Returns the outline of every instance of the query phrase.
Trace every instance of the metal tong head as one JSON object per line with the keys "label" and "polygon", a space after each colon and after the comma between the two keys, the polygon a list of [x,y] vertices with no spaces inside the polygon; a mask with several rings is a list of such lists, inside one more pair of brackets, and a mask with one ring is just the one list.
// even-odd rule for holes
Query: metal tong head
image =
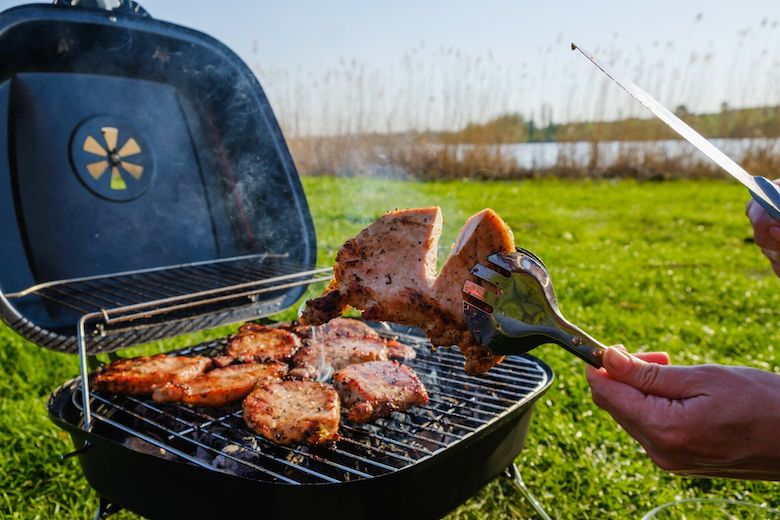
{"label": "metal tong head", "polygon": [[555,343],[594,366],[601,367],[605,346],[565,319],[559,309],[548,270],[539,258],[529,251],[518,247],[516,253],[495,253],[488,257],[489,265],[476,264],[471,271],[478,281],[467,280],[463,286],[464,298],[463,304],[465,320],[470,331],[479,344],[498,354],[508,355],[525,353],[542,344]]}

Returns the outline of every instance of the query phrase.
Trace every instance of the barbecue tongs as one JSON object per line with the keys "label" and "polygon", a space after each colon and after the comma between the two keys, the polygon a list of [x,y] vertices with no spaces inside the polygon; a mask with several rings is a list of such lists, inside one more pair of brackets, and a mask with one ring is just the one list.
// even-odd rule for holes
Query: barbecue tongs
{"label": "barbecue tongs", "polygon": [[518,247],[516,253],[498,253],[488,256],[489,266],[478,264],[470,271],[480,283],[467,280],[464,285],[464,314],[468,328],[477,341],[483,346],[498,354],[507,355],[525,353],[544,343],[556,343],[595,367],[601,367],[605,346],[565,319],[559,309],[548,270],[539,258],[529,251]]}

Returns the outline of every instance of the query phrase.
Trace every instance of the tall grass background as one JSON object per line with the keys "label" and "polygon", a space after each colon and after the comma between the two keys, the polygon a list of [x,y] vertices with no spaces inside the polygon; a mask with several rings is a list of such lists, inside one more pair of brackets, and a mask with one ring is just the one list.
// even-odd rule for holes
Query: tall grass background
{"label": "tall grass background", "polygon": [[[499,63],[490,52],[476,55],[454,47],[432,46],[422,42],[409,48],[394,64],[369,64],[346,58],[312,71],[264,68],[259,55],[253,65],[270,98],[300,172],[305,175],[339,174],[428,179],[500,179],[548,176],[569,177],[697,178],[723,175],[691,146],[659,146],[657,142],[679,138],[581,57],[573,60],[568,41],[561,34],[556,41],[523,51],[542,55],[544,66],[532,70],[527,63]],[[780,51],[780,22],[765,17],[752,25],[718,37],[733,39],[729,54],[716,54],[714,41],[702,48],[671,41],[654,41],[649,48],[621,46],[615,35],[611,43],[590,50],[629,76],[708,137],[743,139],[737,159],[754,174],[776,176],[780,165]],[[516,161],[511,145],[517,142],[557,142],[555,161]],[[690,22],[695,31],[702,15]],[[532,107],[521,114],[516,106]]]}

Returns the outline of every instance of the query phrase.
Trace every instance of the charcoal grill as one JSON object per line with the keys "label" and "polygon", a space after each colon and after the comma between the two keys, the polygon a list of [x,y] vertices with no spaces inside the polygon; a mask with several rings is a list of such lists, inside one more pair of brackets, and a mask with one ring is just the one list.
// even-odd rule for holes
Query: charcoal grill
{"label": "charcoal grill", "polygon": [[[279,447],[250,432],[244,425],[238,404],[217,409],[158,404],[128,396],[112,396],[90,392],[89,371],[95,355],[202,329],[268,316],[295,305],[309,285],[329,280],[332,269],[316,267],[316,236],[300,182],[269,105],[255,77],[233,53],[207,35],[153,19],[135,2],[123,2],[110,12],[87,0],[77,5],[25,6],[0,13],[0,235],[0,317],[18,333],[42,347],[79,354],[81,374],[55,391],[47,404],[52,420],[71,435],[83,473],[101,498],[100,517],[121,506],[150,517],[204,517],[248,514],[293,517],[441,517],[506,469],[523,492],[527,491],[513,462],[525,442],[534,401],[551,385],[552,371],[534,356],[510,357],[484,377],[463,373],[461,354],[444,348],[434,353],[415,329],[373,324],[382,335],[395,337],[414,347],[419,357],[409,362],[430,392],[431,404],[366,425],[343,422],[340,441],[334,447]],[[225,346],[224,339],[183,349],[181,354],[217,354]]]}

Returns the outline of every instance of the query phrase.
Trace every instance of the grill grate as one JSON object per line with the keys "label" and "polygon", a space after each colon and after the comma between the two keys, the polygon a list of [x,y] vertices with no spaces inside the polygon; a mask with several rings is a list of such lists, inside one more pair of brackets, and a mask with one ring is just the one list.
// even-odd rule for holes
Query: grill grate
{"label": "grill grate", "polygon": [[[282,309],[284,302],[274,296],[292,288],[330,280],[332,268],[310,269],[291,263],[286,254],[263,254],[252,255],[121,273],[42,283],[4,296],[24,304],[36,298],[43,301],[55,313],[71,315],[74,322],[83,316],[89,329],[85,331],[86,351],[90,354],[115,350],[122,347],[271,314]],[[23,318],[11,325],[30,340],[53,349],[73,352],[77,351],[76,338],[44,330]]]}
{"label": "grill grate", "polygon": [[[430,343],[414,335],[391,333],[401,341],[416,346],[417,358],[405,363],[413,367],[429,391],[430,404],[366,424],[351,423],[344,418],[340,430],[341,438],[335,447],[278,446],[251,432],[243,422],[240,403],[217,409],[158,403],[133,397],[92,394],[90,399],[94,428],[107,427],[123,437],[123,441],[135,449],[188,462],[208,469],[227,472],[265,482],[296,484],[336,483],[372,478],[404,469],[455,445],[537,396],[549,384],[550,376],[533,358],[521,356],[511,357],[482,377],[463,373],[463,358],[458,352],[446,349],[431,352]],[[184,354],[215,355],[222,351],[227,341],[219,340],[180,351]],[[80,386],[75,382],[72,397],[75,405],[83,410]]]}

